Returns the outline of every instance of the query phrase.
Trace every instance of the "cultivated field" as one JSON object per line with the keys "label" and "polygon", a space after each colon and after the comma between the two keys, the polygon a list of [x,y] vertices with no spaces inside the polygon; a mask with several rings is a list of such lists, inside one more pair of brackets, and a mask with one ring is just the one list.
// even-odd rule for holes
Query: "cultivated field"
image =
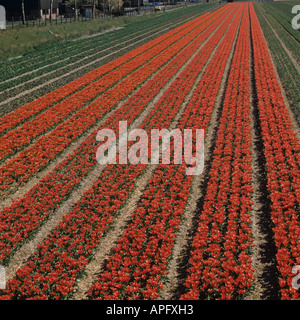
{"label": "cultivated field", "polygon": [[[300,300],[297,270],[300,274],[300,146],[299,142],[300,82],[300,31],[293,29],[291,8],[296,2],[235,2],[231,3],[198,4],[139,18],[122,26],[114,27],[101,34],[44,45],[24,55],[0,61],[0,261],[5,268],[7,288],[0,290],[0,299],[88,299],[121,300],[262,299]],[[112,129],[119,139],[119,123],[127,121],[128,131],[142,128],[149,138],[152,129],[194,129],[204,129],[204,169],[200,175],[188,175],[186,169],[194,167],[185,156],[180,165],[175,160],[178,154],[172,152],[170,164],[121,163],[119,155],[114,164],[99,164],[95,156],[103,142],[96,137],[100,129]],[[191,156],[196,158],[198,149],[194,138]],[[141,144],[135,156],[141,160]],[[129,149],[134,145],[133,140],[128,142]],[[173,139],[171,151],[178,141]]]}

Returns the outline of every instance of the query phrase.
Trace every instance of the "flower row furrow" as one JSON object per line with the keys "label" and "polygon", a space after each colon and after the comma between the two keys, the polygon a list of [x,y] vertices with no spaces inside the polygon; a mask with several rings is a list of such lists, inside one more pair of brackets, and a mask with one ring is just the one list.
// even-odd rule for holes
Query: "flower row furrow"
{"label": "flower row furrow", "polygon": [[300,213],[299,209],[300,189],[300,151],[299,142],[293,128],[292,123],[283,99],[280,86],[279,86],[265,40],[253,7],[251,5],[251,25],[254,59],[254,71],[260,124],[266,162],[265,167],[267,178],[267,187],[271,204],[271,217],[273,224],[274,239],[277,250],[276,257],[277,266],[279,273],[279,283],[281,290],[281,295],[282,299],[299,299],[300,295],[298,290],[292,287],[292,278],[296,276],[292,272],[293,267],[300,264]]}

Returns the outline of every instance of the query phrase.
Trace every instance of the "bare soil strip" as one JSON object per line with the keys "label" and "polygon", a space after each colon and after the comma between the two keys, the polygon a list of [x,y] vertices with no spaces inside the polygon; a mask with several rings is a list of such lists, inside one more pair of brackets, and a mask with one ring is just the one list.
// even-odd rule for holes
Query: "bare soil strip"
{"label": "bare soil strip", "polygon": [[[252,165],[252,180],[253,190],[252,199],[253,203],[252,210],[252,229],[254,242],[254,246],[252,256],[252,264],[255,271],[254,273],[255,279],[254,286],[254,290],[248,297],[249,300],[258,300],[279,299],[277,294],[279,287],[276,266],[274,263],[275,259],[276,250],[272,228],[270,200],[268,195],[267,186],[267,179],[265,169],[266,160],[264,154],[264,148],[260,123],[255,80],[253,48],[252,40],[250,38],[250,80],[251,104],[250,108],[251,126]],[[251,25],[250,27],[250,35],[251,33]]]}
{"label": "bare soil strip", "polygon": [[186,271],[189,260],[189,255],[195,231],[197,228],[198,213],[201,212],[206,192],[213,152],[215,146],[222,108],[222,104],[224,99],[229,75],[230,68],[239,32],[240,24],[238,28],[229,57],[228,58],[216,101],[214,110],[212,114],[209,127],[205,135],[205,151],[204,149],[205,159],[203,174],[194,177],[187,207],[183,216],[184,222],[180,227],[174,248],[172,260],[169,267],[169,280],[166,284],[161,295],[162,299],[167,300],[178,300],[180,296],[184,291],[184,284],[186,277]]}
{"label": "bare soil strip", "polygon": [[[82,299],[87,299],[88,290],[97,279],[105,267],[106,259],[110,256],[114,246],[116,245],[130,219],[130,217],[134,211],[143,193],[157,166],[155,165],[150,165],[146,172],[137,182],[137,184],[127,204],[121,211],[115,221],[115,223],[101,243],[97,250],[93,260],[88,265],[86,269],[86,275],[78,284],[78,288],[73,298],[77,300]],[[197,77],[196,80],[173,121],[170,127],[170,130],[175,128],[191,98],[207,67],[211,58],[210,57]],[[172,82],[175,80],[188,64],[214,34],[218,27],[187,61],[173,78]],[[160,92],[160,97],[168,89],[164,87]],[[154,100],[152,108],[156,102]]]}
{"label": "bare soil strip", "polygon": [[74,42],[76,42],[80,40],[92,38],[106,33],[121,29],[125,28],[123,27],[113,27],[111,28],[110,28],[101,32],[95,33],[96,34],[86,35],[82,36],[78,38],[71,40]]}

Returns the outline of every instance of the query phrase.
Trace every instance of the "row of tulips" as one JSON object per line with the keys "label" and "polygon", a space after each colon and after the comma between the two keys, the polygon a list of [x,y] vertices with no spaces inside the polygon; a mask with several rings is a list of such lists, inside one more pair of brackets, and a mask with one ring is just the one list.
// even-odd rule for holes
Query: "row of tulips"
{"label": "row of tulips", "polygon": [[[32,177],[35,173],[43,168],[61,152],[73,141],[80,136],[100,119],[107,112],[116,106],[119,101],[126,98],[130,93],[173,57],[177,53],[181,50],[212,22],[209,20],[204,22],[198,29],[190,33],[169,47],[164,51],[148,62],[141,68],[133,72],[122,81],[112,88],[108,90],[102,95],[86,107],[78,112],[69,119],[61,124],[48,135],[42,137],[34,144],[21,152],[15,157],[4,164],[0,169],[1,178],[0,183],[0,188],[2,196],[6,195],[13,191]],[[213,20],[223,13],[223,9],[212,18]]]}
{"label": "row of tulips", "polygon": [[251,216],[250,217],[252,188],[251,181],[251,167],[250,104],[249,57],[250,50],[249,35],[249,13],[247,4],[244,9],[244,13],[229,76],[218,129],[216,143],[213,153],[211,166],[203,208],[199,216],[196,233],[193,239],[192,248],[190,255],[190,266],[187,271],[187,278],[185,283],[186,291],[180,299],[242,299],[252,286],[254,277],[250,254],[252,243]]}
{"label": "row of tulips", "polygon": [[[74,207],[72,211],[64,216],[63,221],[53,230],[48,238],[39,245],[37,250],[29,260],[26,265],[18,270],[16,277],[8,282],[7,290],[2,292],[2,298],[26,298],[43,299],[47,298],[60,299],[68,297],[74,290],[74,286],[84,271],[86,265],[91,258],[104,233],[108,228],[134,188],[136,179],[142,175],[147,165],[108,165],[99,178]],[[152,109],[149,116],[144,121],[140,127],[148,131],[154,127],[158,126],[166,128],[170,125],[199,73],[203,67],[213,49],[208,50],[203,48],[210,47],[213,36],[189,64]],[[137,115],[132,115],[134,107],[127,114],[121,115],[121,120],[127,120],[130,124]],[[94,155],[96,149],[92,142],[85,150],[91,157],[90,149]],[[215,22],[215,28],[221,23],[224,17]],[[175,94],[180,90],[185,91],[179,97]]]}
{"label": "row of tulips", "polygon": [[[128,77],[131,73],[138,70],[152,59],[160,54],[170,46],[175,43],[182,37],[187,35],[191,30],[196,31],[211,15],[196,20],[189,26],[160,42],[158,45],[154,46],[131,59],[115,69],[109,69],[110,71],[101,77],[85,86],[82,90],[76,92],[59,103],[38,115],[32,120],[17,128],[8,132],[0,138],[0,160],[3,160],[21,150],[35,139],[40,136],[45,134],[59,124],[63,122],[79,110],[86,113],[91,102],[97,98],[94,103],[100,104],[101,94],[113,86],[119,83],[124,77]],[[97,72],[93,73],[94,78]],[[21,156],[24,157],[23,153]]]}
{"label": "row of tulips", "polygon": [[[118,69],[118,68],[151,49],[153,49],[159,45],[164,45],[164,41],[180,32],[181,32],[190,27],[198,21],[211,15],[210,13],[206,13],[195,20],[193,20],[159,37],[139,47],[116,59],[94,70],[54,91],[50,92],[34,101],[27,104],[4,116],[0,120],[0,134],[2,134],[13,128],[23,122],[31,118],[55,104],[75,93],[81,90],[93,82],[107,74]],[[159,50],[154,53],[159,53]]]}
{"label": "row of tulips", "polygon": [[[26,239],[52,214],[57,210],[61,203],[68,198],[72,191],[79,186],[80,182],[93,167],[97,164],[95,157],[97,147],[97,143],[95,138],[98,130],[102,128],[108,128],[117,129],[118,122],[122,120],[127,120],[129,125],[136,118],[159,91],[167,82],[180,68],[190,56],[190,55],[210,34],[218,25],[222,19],[220,16],[220,20],[215,21],[213,25],[206,30],[204,37],[198,37],[178,55],[177,59],[172,60],[165,68],[161,70],[139,90],[120,108],[113,114],[96,130],[71,154],[49,174],[20,199],[16,201],[9,207],[4,208],[0,216],[1,222],[0,239],[0,259],[6,261],[10,258],[13,253],[22,243]],[[206,56],[203,56],[203,65],[208,57],[209,51]]]}
{"label": "row of tulips", "polygon": [[[172,256],[174,244],[186,206],[192,183],[192,176],[186,176],[185,164],[177,166],[173,165],[160,165],[156,170],[136,209],[132,215],[129,223],[114,249],[112,256],[108,259],[105,269],[98,280],[89,290],[89,298],[94,299],[154,299],[159,298],[168,273],[168,264]],[[194,93],[179,122],[178,127],[182,130],[186,128],[204,128],[208,127],[229,54],[232,48],[242,14],[243,5],[241,5],[238,12],[231,22],[232,16],[221,26],[220,35],[227,31],[217,50]],[[230,22],[230,28],[226,30]]]}
{"label": "row of tulips", "polygon": [[253,7],[251,5],[251,24],[254,58],[254,71],[257,94],[257,99],[262,138],[264,145],[264,152],[266,161],[265,166],[267,177],[267,187],[271,204],[271,217],[273,224],[274,239],[277,250],[276,257],[282,299],[300,299],[300,294],[299,289],[293,288],[292,281],[295,274],[292,273],[293,267],[300,264],[300,213],[299,209],[300,189],[300,152],[299,141],[293,129],[289,114],[285,105],[279,84],[276,77],[269,52]]}

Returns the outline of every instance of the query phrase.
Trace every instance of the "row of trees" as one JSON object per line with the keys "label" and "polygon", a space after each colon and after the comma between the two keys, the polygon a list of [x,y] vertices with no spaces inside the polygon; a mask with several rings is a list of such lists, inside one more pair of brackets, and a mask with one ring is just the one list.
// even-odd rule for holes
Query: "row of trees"
{"label": "row of trees", "polygon": [[65,3],[66,7],[70,8],[74,8],[76,16],[77,14],[77,9],[80,8],[85,5],[89,5],[93,6],[93,13],[95,14],[97,8],[101,8],[103,10],[115,11],[119,11],[122,9],[123,5],[123,1],[121,0],[65,0]]}
{"label": "row of trees", "polygon": [[[77,19],[78,11],[78,10],[84,6],[84,5],[88,5],[93,6],[93,12],[94,16],[95,14],[98,8],[99,9],[107,11],[118,11],[122,10],[123,6],[123,1],[121,0],[65,0],[64,3],[66,7],[66,8],[73,9]],[[22,12],[22,19],[25,24],[25,0],[21,0]],[[54,0],[49,0],[50,8],[50,20],[51,18],[51,14],[53,10],[54,6]]]}

